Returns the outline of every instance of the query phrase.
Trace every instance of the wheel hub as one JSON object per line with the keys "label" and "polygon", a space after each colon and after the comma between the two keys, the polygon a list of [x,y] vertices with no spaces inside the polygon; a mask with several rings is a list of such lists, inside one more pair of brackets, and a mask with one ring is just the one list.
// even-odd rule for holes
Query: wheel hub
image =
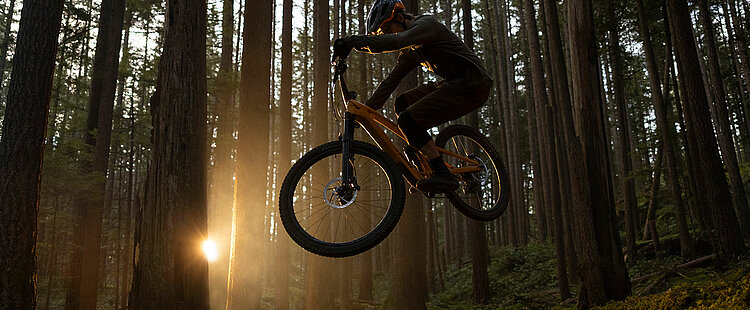
{"label": "wheel hub", "polygon": [[328,182],[325,188],[325,192],[324,199],[327,205],[336,209],[342,209],[347,207],[353,203],[356,200],[359,190],[353,186],[342,184],[342,177],[337,177]]}
{"label": "wheel hub", "polygon": [[470,159],[478,161],[480,170],[478,171],[466,173],[463,174],[462,178],[464,182],[463,191],[465,194],[472,193],[477,193],[481,192],[481,187],[486,184],[489,178],[489,175],[486,163],[481,159],[474,155],[468,155]]}

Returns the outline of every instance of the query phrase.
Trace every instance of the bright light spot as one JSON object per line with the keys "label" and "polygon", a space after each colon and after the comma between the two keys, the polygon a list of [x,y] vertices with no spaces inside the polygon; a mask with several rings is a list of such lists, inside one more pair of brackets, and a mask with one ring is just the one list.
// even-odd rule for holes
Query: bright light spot
{"label": "bright light spot", "polygon": [[204,241],[202,245],[202,248],[207,260],[207,261],[212,262],[217,260],[218,256],[218,252],[216,244],[213,240],[209,239],[205,241]]}

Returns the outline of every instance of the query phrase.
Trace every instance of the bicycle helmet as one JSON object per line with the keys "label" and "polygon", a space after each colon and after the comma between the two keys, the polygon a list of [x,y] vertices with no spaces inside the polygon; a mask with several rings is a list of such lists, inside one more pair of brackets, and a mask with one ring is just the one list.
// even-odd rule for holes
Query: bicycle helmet
{"label": "bicycle helmet", "polygon": [[404,10],[405,7],[401,0],[375,0],[369,12],[367,20],[367,31],[371,34],[376,34],[381,27],[387,22],[392,20],[396,15],[397,11]]}

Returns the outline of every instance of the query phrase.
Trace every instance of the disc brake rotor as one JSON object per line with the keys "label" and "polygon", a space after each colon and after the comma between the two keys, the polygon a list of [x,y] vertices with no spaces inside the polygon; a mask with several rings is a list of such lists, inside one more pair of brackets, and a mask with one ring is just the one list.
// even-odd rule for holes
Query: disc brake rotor
{"label": "disc brake rotor", "polygon": [[358,190],[342,185],[342,177],[337,177],[328,182],[325,188],[325,192],[324,199],[327,205],[333,208],[340,209],[346,208],[350,205],[355,201],[358,194]]}

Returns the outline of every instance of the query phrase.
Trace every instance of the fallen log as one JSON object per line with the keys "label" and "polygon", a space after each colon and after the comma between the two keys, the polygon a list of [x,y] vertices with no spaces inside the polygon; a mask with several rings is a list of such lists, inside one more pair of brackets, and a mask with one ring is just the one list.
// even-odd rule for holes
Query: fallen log
{"label": "fallen log", "polygon": [[644,296],[650,293],[655,286],[666,278],[668,274],[672,273],[670,272],[665,272],[659,276],[654,280],[642,291],[637,295],[640,296]]}
{"label": "fallen log", "polygon": [[673,267],[642,276],[631,280],[631,284],[634,284],[642,282],[653,277],[661,274],[665,274],[669,272],[675,272],[681,269],[685,269],[697,266],[710,261],[714,259],[717,256],[714,254],[706,256],[681,264],[677,265]]}
{"label": "fallen log", "polygon": [[358,300],[352,300],[353,304],[354,303],[366,304],[376,306],[381,305],[381,303],[376,301],[362,300],[356,299]]}

